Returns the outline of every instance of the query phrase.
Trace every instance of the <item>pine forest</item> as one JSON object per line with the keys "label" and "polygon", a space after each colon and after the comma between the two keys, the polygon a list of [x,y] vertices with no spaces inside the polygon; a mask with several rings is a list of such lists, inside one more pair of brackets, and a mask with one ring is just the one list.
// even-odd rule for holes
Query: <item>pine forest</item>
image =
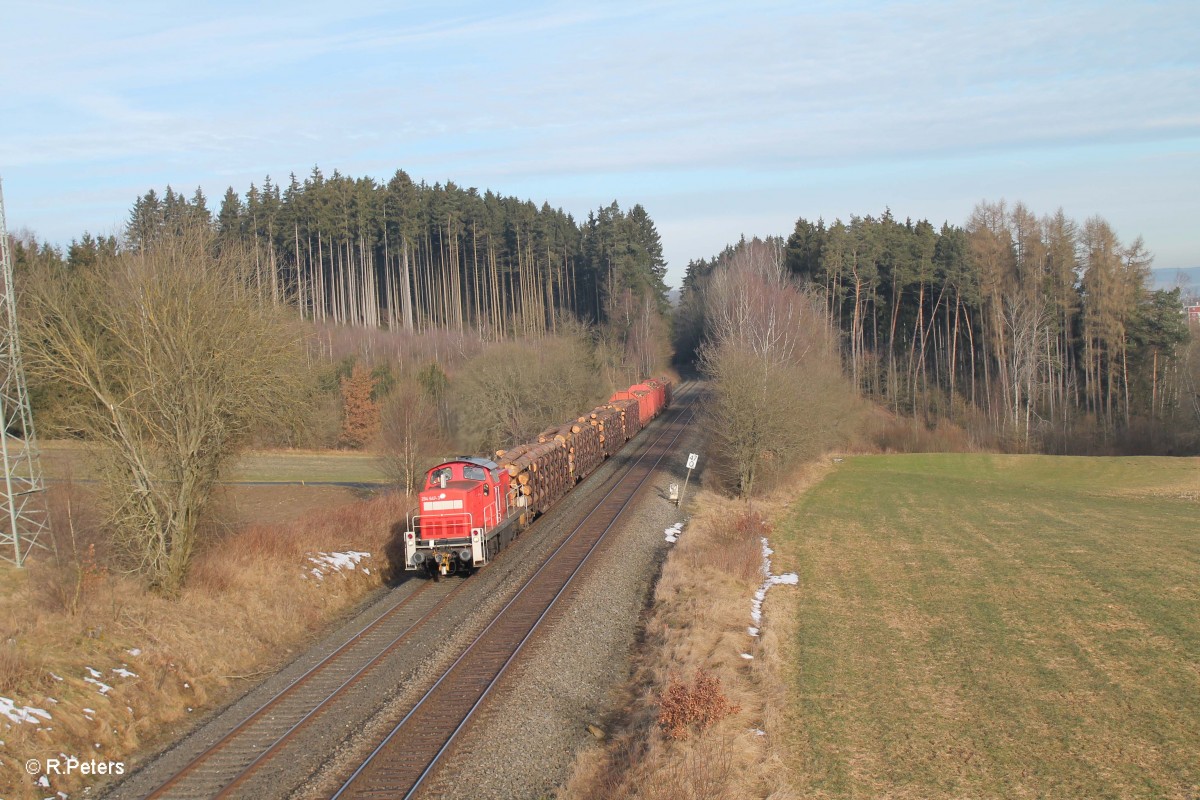
{"label": "pine forest", "polygon": [[328,178],[317,168],[301,183],[293,174],[285,187],[265,178],[261,187],[252,185],[243,198],[230,187],[213,218],[199,189],[190,200],[168,187],[160,197],[153,189],[135,201],[126,232],[127,245],[136,249],[195,220],[215,224],[219,241],[236,240],[253,246],[259,288],[277,302],[293,302],[303,316],[315,322],[421,332],[432,330],[478,331],[487,339],[498,340],[514,334],[533,335],[555,328],[561,311],[594,324],[606,321],[622,301],[649,299],[658,314],[666,309],[665,265],[656,229],[641,205],[623,212],[615,202],[592,213],[581,224],[561,210],[454,184],[428,186],[399,171],[384,185],[368,177],[353,179],[335,172]]}

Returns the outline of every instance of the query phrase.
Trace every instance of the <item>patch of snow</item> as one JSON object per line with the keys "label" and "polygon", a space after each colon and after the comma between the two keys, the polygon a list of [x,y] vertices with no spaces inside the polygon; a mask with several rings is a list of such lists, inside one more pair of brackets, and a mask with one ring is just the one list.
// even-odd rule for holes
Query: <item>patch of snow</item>
{"label": "patch of snow", "polygon": [[762,610],[767,592],[771,586],[780,585],[798,585],[799,579],[797,573],[787,573],[780,575],[774,575],[771,571],[771,556],[775,552],[770,547],[767,537],[762,537],[762,565],[761,570],[764,577],[762,586],[755,591],[751,603],[751,618],[754,624],[747,629],[750,636],[758,636],[762,621]]}
{"label": "patch of snow", "polygon": [[36,785],[42,788],[50,788],[50,783],[46,774],[41,774],[36,782]]}
{"label": "patch of snow", "polygon": [[190,689],[190,683],[184,681],[183,688],[188,689]]}
{"label": "patch of snow", "polygon": [[763,730],[759,729],[750,729],[758,736],[765,736],[766,734],[767,733]]}
{"label": "patch of snow", "polygon": [[42,720],[37,717],[42,717],[46,721],[51,720],[51,715],[43,709],[29,706],[17,706],[10,698],[0,697],[0,715],[7,717],[12,723],[28,723],[41,724]]}
{"label": "patch of snow", "polygon": [[316,566],[309,569],[309,572],[321,581],[326,575],[345,571],[355,571],[358,567],[360,562],[371,557],[370,552],[354,551],[328,553],[322,552],[308,554],[308,561]]}
{"label": "patch of snow", "polygon": [[102,673],[90,667],[85,667],[92,678],[100,678]]}
{"label": "patch of snow", "polygon": [[751,654],[747,653],[741,653],[741,657],[744,659],[749,660],[753,660],[754,658],[755,657]]}
{"label": "patch of snow", "polygon": [[57,681],[62,682],[64,679],[60,676],[52,672],[49,672],[50,676]]}
{"label": "patch of snow", "polygon": [[664,529],[665,541],[672,544],[677,542],[683,528],[683,522],[677,522],[669,528]]}
{"label": "patch of snow", "polygon": [[83,681],[96,685],[100,694],[105,695],[112,690],[113,687],[91,677],[85,677]]}
{"label": "patch of snow", "polygon": [[135,647],[126,651],[130,656],[136,657],[141,655],[142,651],[140,648]]}
{"label": "patch of snow", "polygon": [[47,698],[47,701],[54,704],[58,704],[59,702],[57,699],[53,698]]}
{"label": "patch of snow", "polygon": [[138,675],[122,667],[123,668],[115,668],[111,671],[121,677],[127,678],[138,677]]}

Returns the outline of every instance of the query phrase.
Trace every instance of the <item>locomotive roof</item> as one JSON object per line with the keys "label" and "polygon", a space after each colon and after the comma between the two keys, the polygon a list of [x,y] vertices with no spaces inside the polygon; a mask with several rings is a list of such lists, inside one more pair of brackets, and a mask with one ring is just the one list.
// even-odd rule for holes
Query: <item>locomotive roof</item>
{"label": "locomotive roof", "polygon": [[448,459],[437,466],[439,467],[446,464],[459,463],[470,463],[484,468],[488,470],[494,470],[498,468],[497,464],[490,460],[482,458],[465,456],[461,456],[456,458]]}

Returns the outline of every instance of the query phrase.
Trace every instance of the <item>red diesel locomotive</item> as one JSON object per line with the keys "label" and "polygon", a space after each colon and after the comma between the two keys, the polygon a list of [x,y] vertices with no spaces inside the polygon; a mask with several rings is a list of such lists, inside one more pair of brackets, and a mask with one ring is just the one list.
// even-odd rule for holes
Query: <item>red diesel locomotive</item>
{"label": "red diesel locomotive", "polygon": [[452,574],[466,574],[490,562],[523,529],[631,439],[668,406],[671,400],[671,384],[668,378],[648,380],[614,394],[609,402],[562,426],[544,431],[537,441],[497,452],[495,460],[467,456],[449,460],[430,469],[419,493],[419,507],[409,515],[404,538],[405,570],[423,571],[434,578]]}

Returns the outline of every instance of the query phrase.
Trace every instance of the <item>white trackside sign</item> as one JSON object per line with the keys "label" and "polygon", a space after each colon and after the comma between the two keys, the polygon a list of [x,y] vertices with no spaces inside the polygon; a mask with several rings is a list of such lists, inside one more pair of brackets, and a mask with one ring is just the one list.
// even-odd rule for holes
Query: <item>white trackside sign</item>
{"label": "white trackside sign", "polygon": [[690,453],[688,458],[686,468],[690,470],[695,468],[698,462],[698,454]]}

